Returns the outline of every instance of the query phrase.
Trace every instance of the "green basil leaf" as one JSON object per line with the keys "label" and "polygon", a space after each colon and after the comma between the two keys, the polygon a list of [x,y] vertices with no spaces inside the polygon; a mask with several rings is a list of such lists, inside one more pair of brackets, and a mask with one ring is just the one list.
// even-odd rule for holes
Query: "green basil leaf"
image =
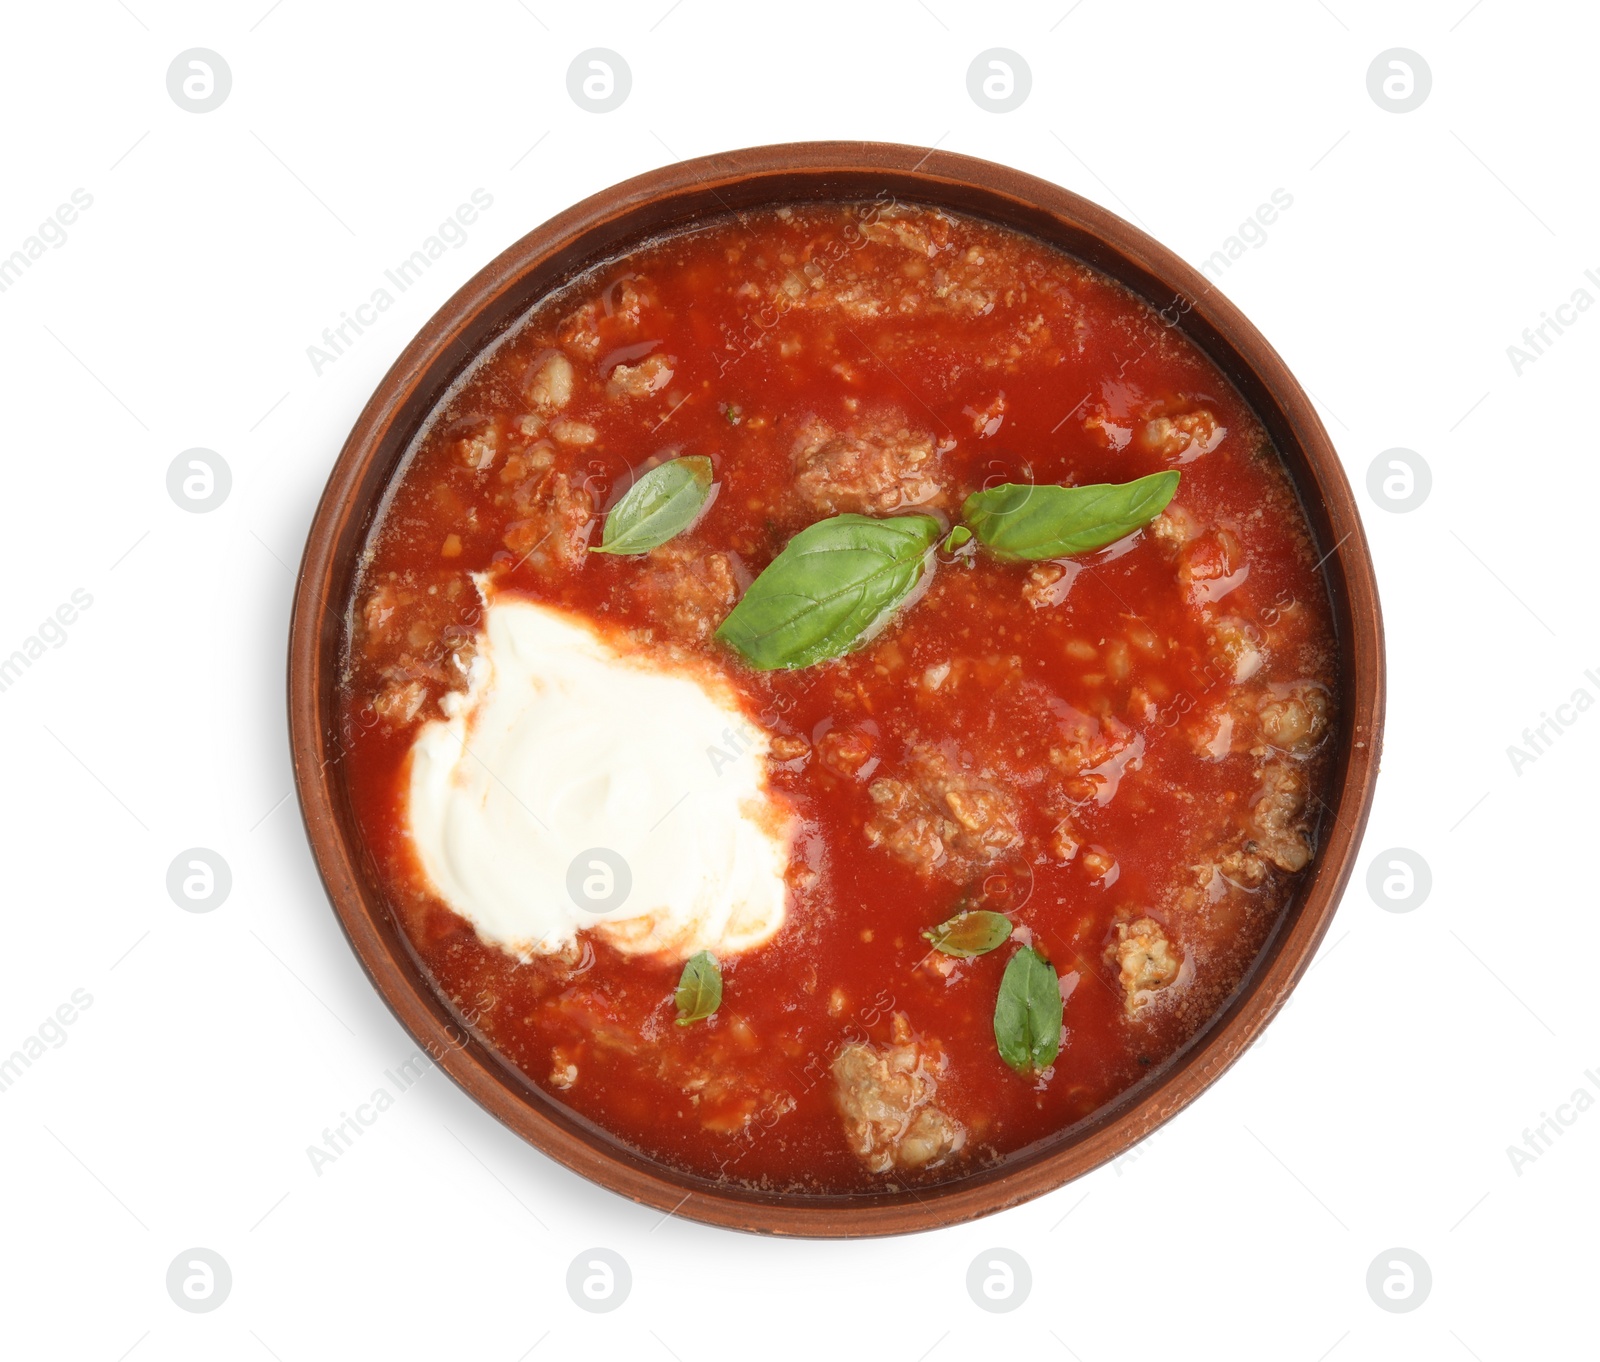
{"label": "green basil leaf", "polygon": [[606,516],[601,545],[591,547],[592,552],[624,555],[641,554],[662,545],[691,526],[707,506],[714,490],[712,461],[704,456],[688,456],[664,462],[641,476]]}
{"label": "green basil leaf", "polygon": [[677,1024],[683,1026],[711,1017],[719,1008],[722,997],[722,980],[719,962],[709,951],[700,951],[686,962],[674,997],[678,1012]]}
{"label": "green basil leaf", "polygon": [[1181,478],[1178,470],[1167,470],[1121,484],[1095,484],[1072,487],[1052,485],[1003,484],[974,493],[963,503],[962,518],[996,557],[1008,560],[1043,560],[1087,552],[1108,545],[1145,525],[1170,504]]}
{"label": "green basil leaf", "polygon": [[1012,930],[1012,922],[1002,914],[986,910],[960,912],[935,928],[922,933],[936,951],[956,958],[972,958],[996,949],[1008,939]]}
{"label": "green basil leaf", "polygon": [[963,525],[956,525],[952,529],[942,545],[943,552],[953,552],[959,549],[972,539],[972,531]]}
{"label": "green basil leaf", "polygon": [[1003,976],[994,1012],[994,1032],[999,1055],[1010,1068],[1026,1076],[1048,1067],[1059,1053],[1063,1013],[1063,1002],[1055,969],[1031,947],[1023,947],[1010,959]]}
{"label": "green basil leaf", "polygon": [[845,513],[814,524],[796,534],[753,583],[717,631],[716,637],[736,650],[755,669],[798,668],[841,655],[864,645],[887,623],[890,616],[925,579],[932,566],[932,549],[942,530],[932,517],[912,515],[880,519]]}

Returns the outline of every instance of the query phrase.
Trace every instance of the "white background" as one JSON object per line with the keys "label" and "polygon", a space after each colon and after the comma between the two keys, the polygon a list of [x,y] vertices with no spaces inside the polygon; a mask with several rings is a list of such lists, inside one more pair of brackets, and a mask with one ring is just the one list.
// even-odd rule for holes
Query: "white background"
{"label": "white background", "polygon": [[[1600,310],[1586,314],[1518,377],[1505,348],[1600,270],[1592,82],[1600,24],[1587,6],[1289,0],[1234,5],[811,0],[800,6],[478,0],[449,6],[85,1],[8,7],[0,71],[6,147],[0,254],[13,250],[78,187],[94,204],[0,299],[6,461],[0,656],[81,587],[94,603],[0,698],[7,873],[0,975],[0,1057],[81,988],[94,1002],[1,1097],[0,1351],[13,1358],[680,1358],[1028,1358],[1501,1359],[1592,1354],[1599,1113],[1587,1111],[1519,1172],[1506,1151],[1600,1070],[1594,966],[1593,777],[1600,713],[1590,711],[1518,775],[1506,748],[1598,670],[1591,494]],[[848,1244],[758,1241],[647,1212],[570,1176],[493,1122],[436,1072],[423,1079],[319,1177],[305,1153],[414,1049],[365,980],[325,904],[290,793],[282,682],[292,574],[325,475],[359,408],[394,356],[443,299],[505,245],[578,198],[669,160],[750,144],[835,136],[933,144],[1026,168],[1132,217],[1196,265],[1279,187],[1294,204],[1220,281],[1313,392],[1360,496],[1384,591],[1391,672],[1387,749],[1367,846],[1319,961],[1263,1042],[1194,1107],[1127,1160],[1011,1213],[948,1232]],[[479,186],[495,199],[469,237],[319,377],[305,350]],[[232,896],[210,914],[181,913],[164,889],[168,863],[190,846],[215,848],[233,869]],[[1431,497],[1409,515],[1381,510],[1365,491],[1368,464],[1394,445],[1419,451],[1434,473]],[[567,1264],[594,1245],[627,1258],[633,1294],[614,1314],[584,1314],[565,1290]],[[983,1313],[964,1289],[969,1262],[998,1245],[1028,1260],[1033,1295],[1012,1314]],[[192,445],[221,452],[234,476],[226,504],[197,516],[168,498],[166,467]],[[1434,889],[1416,912],[1382,912],[1363,883],[1372,858],[1398,845],[1427,859]],[[201,45],[227,58],[234,88],[214,113],[180,110],[164,83],[174,55]],[[565,88],[571,58],[599,45],[626,57],[634,88],[615,113],[583,111]],[[198,1245],[228,1261],[232,1294],[211,1314],[181,1312],[164,1287],[168,1263]],[[1432,1295],[1412,1314],[1381,1311],[1364,1284],[1374,1257],[1401,1245],[1431,1265]],[[1396,45],[1422,53],[1434,87],[1416,112],[1387,113],[1367,93],[1368,63]],[[1034,88],[1016,112],[985,112],[967,95],[967,65],[991,46],[1022,54]]]}

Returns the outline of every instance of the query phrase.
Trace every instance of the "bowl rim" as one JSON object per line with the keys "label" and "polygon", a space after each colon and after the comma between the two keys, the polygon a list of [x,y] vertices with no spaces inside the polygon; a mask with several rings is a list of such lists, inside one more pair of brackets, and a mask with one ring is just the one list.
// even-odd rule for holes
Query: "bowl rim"
{"label": "bowl rim", "polygon": [[[708,155],[646,172],[590,196],[521,237],[470,279],[425,323],[379,382],[341,449],[315,512],[295,585],[288,654],[288,719],[296,792],[313,857],[340,926],[369,979],[404,1029],[467,1095],[526,1141],[589,1181],[664,1213],[744,1231],[823,1238],[878,1236],[954,1225],[1015,1206],[1082,1176],[1122,1154],[1182,1110],[1232,1065],[1279,1010],[1310,964],[1348,883],[1370,810],[1381,750],[1385,700],[1383,627],[1374,569],[1354,496],[1335,449],[1304,390],[1266,339],[1204,276],[1132,224],[1053,183],[993,162],[930,148],[855,141],[777,144]],[[627,245],[707,214],[810,201],[867,201],[874,185],[900,199],[947,208],[1025,230],[1125,283],[1216,362],[1265,426],[1290,474],[1325,559],[1321,566],[1339,638],[1341,713],[1333,783],[1312,868],[1230,1001],[1162,1068],[1071,1128],[963,1178],[918,1191],[827,1196],[759,1192],[680,1173],[629,1148],[557,1103],[508,1064],[435,992],[364,869],[338,770],[344,742],[333,705],[349,593],[367,526],[417,425],[472,359],[536,299]]]}

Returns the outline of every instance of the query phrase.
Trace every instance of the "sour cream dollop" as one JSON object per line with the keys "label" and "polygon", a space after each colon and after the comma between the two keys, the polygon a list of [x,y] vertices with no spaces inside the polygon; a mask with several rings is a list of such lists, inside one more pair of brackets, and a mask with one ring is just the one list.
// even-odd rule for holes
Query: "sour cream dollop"
{"label": "sour cream dollop", "polygon": [[765,781],[766,734],[747,719],[731,686],[717,674],[628,653],[576,614],[494,591],[480,580],[487,607],[466,692],[446,697],[446,717],[423,725],[412,746],[406,804],[409,830],[423,874],[446,904],[473,924],[481,938],[525,960],[573,948],[580,931],[593,931],[626,953],[684,959],[703,949],[724,958],[765,944],[784,923],[792,816]]}

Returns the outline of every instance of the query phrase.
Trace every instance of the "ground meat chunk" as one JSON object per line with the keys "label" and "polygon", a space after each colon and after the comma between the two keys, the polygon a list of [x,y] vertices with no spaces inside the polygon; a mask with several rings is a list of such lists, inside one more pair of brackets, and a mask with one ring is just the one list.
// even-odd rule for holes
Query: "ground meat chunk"
{"label": "ground meat chunk", "polygon": [[1326,689],[1313,681],[1300,681],[1284,687],[1275,687],[1261,698],[1258,710],[1258,730],[1263,740],[1272,747],[1299,756],[1306,755],[1317,747],[1326,733],[1329,720],[1329,701]]}
{"label": "ground meat chunk", "polygon": [[1146,422],[1139,431],[1139,443],[1146,450],[1181,463],[1187,463],[1217,447],[1228,432],[1226,427],[1220,425],[1210,410],[1203,409],[1175,417],[1160,416]]}
{"label": "ground meat chunk", "polygon": [[954,827],[904,782],[881,777],[870,785],[869,794],[876,807],[865,828],[870,845],[882,846],[892,854],[928,874],[945,861],[944,833],[954,833]]}
{"label": "ground meat chunk", "polygon": [[833,1061],[834,1097],[850,1147],[871,1173],[886,1173],[897,1167],[912,1170],[936,1166],[960,1151],[967,1140],[964,1126],[934,1104],[939,1082],[949,1065],[937,1042],[923,1042],[916,1038],[904,1013],[894,1015],[892,1043],[884,1048],[863,1041],[846,1045]]}
{"label": "ground meat chunk", "polygon": [[1045,609],[1061,604],[1065,599],[1077,574],[1077,569],[1061,563],[1048,561],[1032,564],[1028,569],[1021,593],[1025,601],[1034,609]]}
{"label": "ground meat chunk", "polygon": [[910,757],[897,777],[876,778],[867,789],[875,808],[865,827],[869,845],[880,846],[926,875],[937,871],[960,880],[972,869],[991,862],[1021,843],[1013,798],[994,783],[964,769],[945,749],[912,743]]}
{"label": "ground meat chunk", "polygon": [[874,755],[877,743],[875,727],[853,726],[831,729],[818,739],[816,749],[820,761],[832,770],[851,779],[867,779],[879,764]]}
{"label": "ground meat chunk", "polygon": [[707,640],[739,600],[740,588],[729,557],[677,539],[654,549],[640,561],[631,585],[632,599],[647,608],[650,618],[678,642],[693,643]]}
{"label": "ground meat chunk", "polygon": [[1304,819],[1307,801],[1307,783],[1304,775],[1286,763],[1274,763],[1263,770],[1261,787],[1251,811],[1249,823],[1250,837],[1245,850],[1263,856],[1284,871],[1296,872],[1304,868],[1311,858],[1312,851]]}
{"label": "ground meat chunk", "polygon": [[1106,411],[1102,410],[1093,413],[1085,419],[1083,427],[1086,433],[1103,447],[1117,451],[1125,449],[1132,439],[1133,429]]}
{"label": "ground meat chunk", "polygon": [[797,436],[792,451],[796,488],[807,504],[826,515],[847,512],[881,515],[903,508],[928,504],[940,496],[938,452],[932,434],[915,431],[902,419],[887,415],[867,420],[843,433],[816,419],[806,422]]}
{"label": "ground meat chunk", "polygon": [[1243,583],[1249,575],[1249,566],[1238,538],[1226,529],[1219,529],[1195,537],[1185,544],[1179,556],[1178,580],[1189,602],[1204,607],[1220,600]]}
{"label": "ground meat chunk", "polygon": [[1231,705],[1223,705],[1197,715],[1185,725],[1184,730],[1196,755],[1210,761],[1220,761],[1235,750],[1240,726]]}
{"label": "ground meat chunk", "polygon": [[885,209],[874,222],[863,225],[860,229],[862,235],[872,241],[885,244],[897,244],[917,254],[932,257],[940,251],[948,237],[948,231],[941,232],[937,242],[930,233],[930,227],[943,226],[939,220],[921,213],[907,214]]}
{"label": "ground meat chunk", "polygon": [[610,284],[598,298],[586,302],[563,321],[559,333],[562,345],[591,361],[598,358],[607,345],[637,339],[646,313],[654,299],[643,279],[630,277]]}
{"label": "ground meat chunk", "polygon": [[1113,797],[1123,772],[1142,750],[1142,740],[1138,733],[1110,714],[1100,720],[1063,704],[1056,712],[1060,740],[1048,750],[1051,765],[1068,778],[1063,791],[1076,803],[1091,801],[1103,804]]}
{"label": "ground meat chunk", "polygon": [[573,395],[575,374],[570,360],[561,351],[550,351],[536,360],[530,371],[524,390],[527,400],[537,411],[548,414],[565,409]]}
{"label": "ground meat chunk", "polygon": [[509,551],[539,570],[562,566],[573,570],[583,565],[596,518],[593,498],[587,487],[560,473],[532,477],[513,489],[512,504],[520,518],[509,524],[502,540]]}
{"label": "ground meat chunk", "polygon": [[386,582],[373,589],[363,608],[362,617],[369,643],[380,643],[385,639],[396,616],[396,611],[409,603],[412,598],[410,593],[401,590],[392,583]]}
{"label": "ground meat chunk", "polygon": [[1270,868],[1266,860],[1247,846],[1234,849],[1224,854],[1217,862],[1217,869],[1224,878],[1242,888],[1252,890],[1258,888],[1265,882]]}
{"label": "ground meat chunk", "polygon": [[772,758],[780,762],[789,762],[802,760],[810,755],[810,746],[804,738],[790,735],[776,735],[770,738],[769,750]]}
{"label": "ground meat chunk", "polygon": [[634,365],[618,364],[612,369],[607,385],[607,392],[613,398],[644,396],[661,390],[673,379],[676,360],[668,356],[650,355]]}
{"label": "ground meat chunk", "polygon": [[943,302],[950,312],[969,317],[986,315],[993,310],[1000,296],[998,289],[985,272],[986,260],[977,247],[971,247],[952,263],[932,270],[932,296]]}
{"label": "ground meat chunk", "polygon": [[372,707],[382,721],[396,727],[404,726],[416,718],[427,698],[428,692],[426,685],[420,680],[397,676],[387,681],[384,686],[373,698]]}
{"label": "ground meat chunk", "polygon": [[1063,818],[1052,829],[1047,842],[1047,850],[1058,861],[1063,864],[1071,862],[1078,853],[1081,846],[1081,839],[1072,821],[1068,818]]}
{"label": "ground meat chunk", "polygon": [[1118,922],[1114,939],[1107,948],[1107,959],[1118,966],[1120,983],[1124,991],[1124,1007],[1128,1016],[1135,1016],[1153,1001],[1156,991],[1170,986],[1178,977],[1183,959],[1169,940],[1163,927],[1152,918],[1142,917],[1132,921]]}
{"label": "ground meat chunk", "polygon": [[1243,682],[1252,678],[1260,671],[1266,660],[1259,630],[1243,619],[1229,616],[1217,620],[1212,626],[1208,639],[1214,663],[1236,682]]}
{"label": "ground meat chunk", "polygon": [[1186,545],[1201,534],[1201,527],[1194,517],[1184,508],[1172,503],[1150,523],[1149,530],[1150,535],[1168,558],[1175,558]]}
{"label": "ground meat chunk", "polygon": [[554,421],[550,427],[550,437],[559,443],[584,446],[594,443],[597,437],[597,430],[592,424],[565,418]]}
{"label": "ground meat chunk", "polygon": [[466,466],[476,471],[482,471],[492,466],[499,451],[501,436],[498,427],[491,423],[481,430],[458,441],[456,447],[457,458]]}

